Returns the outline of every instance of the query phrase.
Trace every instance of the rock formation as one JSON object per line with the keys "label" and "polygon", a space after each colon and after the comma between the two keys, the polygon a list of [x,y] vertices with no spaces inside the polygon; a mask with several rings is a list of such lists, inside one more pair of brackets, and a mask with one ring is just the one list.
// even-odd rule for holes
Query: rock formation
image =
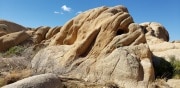
{"label": "rock formation", "polygon": [[139,24],[144,27],[142,28],[145,28],[147,30],[146,37],[147,42],[150,46],[150,44],[155,44],[163,42],[167,41],[165,42],[169,41],[169,35],[165,28],[165,27],[158,23],[154,22],[147,22]]}
{"label": "rock formation", "polygon": [[5,51],[12,47],[17,45],[25,41],[30,41],[34,44],[47,43],[48,45],[50,41],[50,37],[51,38],[59,32],[61,28],[61,26],[59,26],[52,28],[46,26],[42,26],[37,28],[27,28],[13,22],[8,21],[4,20],[0,20],[0,42],[1,40],[0,45],[1,45],[0,47],[0,51]]}
{"label": "rock formation", "polygon": [[25,30],[23,31],[28,30],[26,28],[20,25],[13,22],[8,21],[4,20],[0,20],[0,34],[3,32],[6,34],[20,31]]}
{"label": "rock formation", "polygon": [[170,61],[171,61],[171,58],[173,58],[177,60],[180,60],[179,53],[180,55],[180,42],[168,42],[169,40],[169,35],[166,29],[165,28],[165,27],[158,23],[154,22],[147,22],[139,24],[144,27],[144,28],[149,31],[146,33],[146,37],[147,45],[148,43],[150,50],[154,53],[152,54],[158,57],[162,57],[165,58],[165,60]]}
{"label": "rock formation", "polygon": [[36,29],[37,30],[34,35],[33,40],[35,43],[39,43],[43,40],[45,39],[47,31],[48,32],[50,28],[51,27],[45,27],[43,26]]}
{"label": "rock formation", "polygon": [[142,28],[139,24],[134,23],[133,19],[128,12],[127,8],[123,6],[116,6],[114,7],[101,7],[90,10],[80,14],[68,22],[62,27],[60,32],[56,34],[55,38],[50,41],[50,46],[38,52],[32,61],[32,67],[36,73],[42,73],[51,72],[62,75],[66,77],[73,77],[87,81],[92,82],[104,83],[109,82],[113,82],[123,87],[130,87],[129,84],[136,86],[142,86],[143,83],[146,88],[148,86],[148,82],[154,81],[154,72],[151,60],[151,53],[147,45],[142,43],[146,43],[146,39],[145,34],[147,30]]}
{"label": "rock formation", "polygon": [[[57,74],[62,77],[83,80],[83,82],[88,82],[92,83],[101,84],[112,83],[118,85],[118,87],[133,88],[148,88],[155,87],[153,83],[152,83],[155,79],[154,70],[152,62],[154,56],[166,57],[171,55],[178,56],[179,54],[180,43],[176,42],[172,43],[168,42],[169,40],[169,35],[166,29],[161,24],[154,22],[147,22],[139,24],[134,22],[126,7],[119,5],[121,6],[109,7],[100,7],[88,10],[80,14],[69,21],[65,25],[61,27],[59,26],[52,28],[45,26],[38,27],[33,30],[21,31],[7,34],[6,30],[0,33],[0,44],[3,46],[0,46],[0,51],[5,50],[24,41],[25,40],[29,39],[37,46],[45,45],[48,46],[38,52],[33,58],[31,62],[32,68],[35,74],[52,73]],[[7,24],[0,24],[1,30],[9,28]],[[20,37],[22,34],[30,37]],[[5,39],[5,37],[9,37],[9,40]],[[11,45],[7,44],[12,41]],[[16,36],[12,35],[16,34]],[[176,54],[173,52],[177,52]]]}

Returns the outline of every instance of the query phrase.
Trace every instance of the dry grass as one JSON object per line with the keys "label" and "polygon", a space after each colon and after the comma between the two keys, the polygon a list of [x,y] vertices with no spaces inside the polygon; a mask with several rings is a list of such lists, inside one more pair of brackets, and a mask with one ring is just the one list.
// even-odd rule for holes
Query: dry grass
{"label": "dry grass", "polygon": [[173,77],[172,78],[176,79],[180,79],[180,61],[176,60],[176,57],[174,56],[169,57],[171,58],[171,61],[170,62],[173,68]]}
{"label": "dry grass", "polygon": [[17,71],[12,71],[8,74],[5,76],[0,78],[0,87],[5,85],[13,83],[24,78],[28,77],[32,75],[32,71],[27,69],[20,71],[15,70]]}
{"label": "dry grass", "polygon": [[[156,79],[154,82],[149,85],[150,86],[153,86],[153,88],[172,88],[167,84],[166,79]],[[148,86],[148,88],[149,88],[149,87]],[[152,87],[150,87],[150,88],[151,88]]]}

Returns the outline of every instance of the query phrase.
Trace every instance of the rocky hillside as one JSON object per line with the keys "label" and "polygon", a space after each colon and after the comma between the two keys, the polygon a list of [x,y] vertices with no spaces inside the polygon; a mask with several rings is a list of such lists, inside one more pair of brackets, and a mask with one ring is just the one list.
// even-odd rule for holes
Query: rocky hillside
{"label": "rocky hillside", "polygon": [[[123,6],[119,5],[120,6],[108,7],[100,7],[88,10],[82,13],[70,20],[63,26],[58,26],[53,28],[49,27],[42,26],[37,28],[27,28],[19,25],[12,22],[2,20],[0,23],[0,35],[1,33],[0,42],[0,50],[3,54],[10,50],[15,46],[23,46],[27,45],[25,49],[15,58],[22,58],[15,60],[11,57],[7,58],[4,55],[0,61],[0,63],[17,63],[18,60],[20,64],[15,65],[9,64],[10,65],[4,64],[0,68],[7,70],[1,70],[2,77],[6,77],[12,69],[7,66],[19,66],[19,67],[23,66],[26,68],[16,68],[16,70],[29,69],[31,70],[31,74],[29,78],[22,77],[20,81],[14,83],[10,82],[9,85],[4,86],[3,88],[27,88],[31,87],[36,88],[72,88],[76,87],[83,88],[141,88],[171,87],[175,87],[179,84],[170,85],[164,81],[163,83],[157,83],[157,77],[172,78],[175,72],[178,77],[180,75],[179,70],[180,66],[178,69],[173,68],[172,61],[176,62],[180,61],[179,53],[180,51],[180,42],[169,42],[169,36],[168,32],[162,24],[154,22],[146,22],[139,24],[135,23],[132,16],[129,13],[127,8]],[[164,69],[160,72],[159,69]],[[180,62],[176,64],[179,66]],[[26,65],[22,64],[26,62]],[[35,79],[39,79],[35,81]]]}

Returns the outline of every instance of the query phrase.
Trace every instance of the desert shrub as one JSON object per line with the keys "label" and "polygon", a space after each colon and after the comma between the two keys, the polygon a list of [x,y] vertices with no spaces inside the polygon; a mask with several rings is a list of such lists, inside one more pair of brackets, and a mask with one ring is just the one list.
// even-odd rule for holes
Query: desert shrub
{"label": "desert shrub", "polygon": [[[172,88],[167,84],[166,79],[157,79],[152,83],[149,85],[154,86],[151,88]],[[150,88],[152,87],[147,87]]]}
{"label": "desert shrub", "polygon": [[177,61],[175,56],[170,56],[169,59],[170,57],[170,62],[167,61],[162,57],[153,56],[153,64],[155,72],[155,77],[158,78],[178,78],[179,80],[180,76],[180,61]]}
{"label": "desert shrub", "polygon": [[0,86],[1,88],[4,84],[5,86],[5,83],[4,78],[0,78]]}
{"label": "desert shrub", "polygon": [[180,61],[176,60],[175,57],[176,56],[171,56],[170,59],[171,61],[170,62],[173,68],[173,78],[175,78],[180,79]]}
{"label": "desert shrub", "polygon": [[153,63],[155,74],[155,78],[172,78],[173,74],[173,67],[170,62],[167,61],[162,57],[153,56]]}
{"label": "desert shrub", "polygon": [[3,57],[10,57],[16,55],[18,56],[22,54],[21,53],[25,50],[25,47],[23,46],[16,46],[9,48],[9,49],[1,54]]}
{"label": "desert shrub", "polygon": [[12,71],[7,75],[5,77],[1,77],[0,80],[0,87],[5,85],[13,83],[24,78],[28,77],[32,75],[32,71],[28,69],[24,69],[26,70],[16,71],[18,70]]}

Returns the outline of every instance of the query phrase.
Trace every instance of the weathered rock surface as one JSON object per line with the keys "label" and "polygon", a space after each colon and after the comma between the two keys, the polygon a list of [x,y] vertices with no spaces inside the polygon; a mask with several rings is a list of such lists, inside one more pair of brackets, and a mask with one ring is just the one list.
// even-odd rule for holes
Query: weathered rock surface
{"label": "weathered rock surface", "polygon": [[57,75],[49,73],[48,74],[44,74],[38,75],[23,79],[14,83],[1,87],[3,88],[63,88],[63,85],[60,79]]}
{"label": "weathered rock surface", "polygon": [[52,73],[60,74],[66,77],[74,78],[83,79],[90,82],[98,82],[100,83],[113,82],[120,85],[121,86],[128,87],[129,85],[130,84],[136,86],[138,85],[137,81],[149,81],[154,79],[154,75],[153,68],[151,62],[151,54],[149,50],[146,45],[142,45],[129,47],[123,47],[115,49],[112,53],[106,53],[108,54],[100,53],[104,55],[96,58],[81,57],[77,57],[77,60],[72,63],[72,64],[68,66],[64,66],[67,65],[66,63],[62,64],[60,63],[64,62],[63,55],[71,49],[72,48],[66,45],[61,45],[63,46],[52,46],[48,47],[43,50],[42,50],[36,55],[32,61],[32,67],[39,73],[54,72]]}
{"label": "weathered rock surface", "polygon": [[147,45],[140,43],[146,43],[146,36],[145,38],[146,29],[144,29],[139,25],[134,22],[127,9],[123,6],[116,6],[114,7],[101,7],[90,10],[80,14],[65,24],[61,29],[61,30],[50,43],[50,46],[38,52],[32,61],[32,67],[36,73],[44,73],[51,72],[62,75],[68,77],[73,77],[87,81],[92,82],[105,83],[110,81],[115,83],[123,87],[129,87],[136,86],[134,87],[142,86],[147,87],[149,82],[154,80],[154,72],[151,60],[151,53]]}
{"label": "weathered rock surface", "polygon": [[[61,27],[59,26],[52,28],[45,26],[38,27],[33,30],[23,32],[11,31],[15,33],[6,34],[10,32],[4,31],[4,29],[9,29],[9,25],[0,23],[0,51],[5,50],[26,40],[30,38],[36,44],[33,49],[44,46],[50,45],[44,49],[40,50],[35,56],[31,62],[32,68],[36,74],[49,73],[53,73],[58,74],[64,77],[75,79],[80,79],[85,82],[101,84],[112,83],[116,84],[120,87],[131,88],[145,88],[150,87],[152,81],[154,81],[154,71],[152,63],[152,55],[159,57],[165,57],[166,61],[171,56],[176,57],[179,61],[180,43],[178,42],[169,43],[169,35],[165,28],[161,24],[154,22],[147,22],[139,24],[134,23],[133,19],[129,13],[126,7],[122,6],[116,6],[114,7],[102,7],[91,9],[80,14],[69,21],[65,25]],[[29,86],[30,81],[25,81],[25,85],[18,82],[11,85],[17,85]],[[38,87],[44,84],[40,82],[34,85]],[[37,77],[34,78],[32,76],[31,82]]]}
{"label": "weathered rock surface", "polygon": [[23,31],[28,30],[26,28],[20,25],[13,22],[8,21],[4,20],[0,20],[0,33],[4,32],[6,34],[20,31]]}
{"label": "weathered rock surface", "polygon": [[18,70],[24,69],[28,66],[29,62],[30,61],[28,61],[23,57],[12,57],[10,58],[0,58],[0,72],[5,72],[13,70],[20,69]]}
{"label": "weathered rock surface", "polygon": [[180,43],[173,43],[167,42],[163,42],[161,43],[150,45],[149,44],[150,49],[153,53],[155,56],[162,57],[166,60],[169,61],[171,61],[172,58],[176,59],[174,60],[179,60],[180,62],[180,55],[179,57],[180,53]]}
{"label": "weathered rock surface", "polygon": [[155,44],[169,41],[169,35],[167,31],[164,26],[163,27],[160,23],[154,22],[147,22],[139,24],[144,27],[143,28],[147,31],[146,36],[146,40],[148,44]]}
{"label": "weathered rock surface", "polygon": [[36,43],[40,43],[41,41],[45,39],[47,31],[48,32],[50,28],[50,27],[43,26],[41,27],[40,27],[36,29],[38,31],[36,31],[34,36],[33,37],[34,40],[32,40]]}
{"label": "weathered rock surface", "polygon": [[165,60],[170,61],[171,61],[172,57],[173,58],[177,60],[180,60],[180,43],[177,41],[170,43],[172,42],[168,42],[169,40],[169,35],[165,28],[165,27],[158,23],[154,22],[147,22],[139,24],[144,27],[143,28],[147,30],[147,33],[145,34],[147,43],[148,44],[150,49],[154,56],[161,57],[163,57]]}
{"label": "weathered rock surface", "polygon": [[20,32],[16,32],[8,34],[5,35],[0,37],[0,51],[3,51],[8,49],[9,48],[19,44],[24,41],[30,37],[27,33],[23,31],[18,31]]}
{"label": "weathered rock surface", "polygon": [[[0,51],[4,51],[11,47],[12,47],[21,43],[25,41],[30,43],[33,44],[40,44],[40,43],[48,45],[51,40],[49,39],[52,38],[54,36],[60,31],[61,27],[62,26],[58,26],[54,28],[51,28],[46,26],[42,26],[37,28],[32,29],[34,30],[29,30],[21,28],[21,30],[12,29],[11,28],[9,32],[9,27],[5,24],[0,24],[0,42],[1,40],[0,45],[1,45],[0,47]],[[21,26],[17,24],[9,23],[14,25],[10,25],[13,29],[13,27],[16,28],[20,28]],[[6,21],[4,22],[8,22],[10,21]],[[1,19],[0,22],[2,21]],[[19,27],[16,27],[17,26]]]}
{"label": "weathered rock surface", "polygon": [[55,35],[59,32],[60,32],[61,26],[58,26],[50,29],[49,30],[46,34],[46,37],[44,38],[49,39]]}

